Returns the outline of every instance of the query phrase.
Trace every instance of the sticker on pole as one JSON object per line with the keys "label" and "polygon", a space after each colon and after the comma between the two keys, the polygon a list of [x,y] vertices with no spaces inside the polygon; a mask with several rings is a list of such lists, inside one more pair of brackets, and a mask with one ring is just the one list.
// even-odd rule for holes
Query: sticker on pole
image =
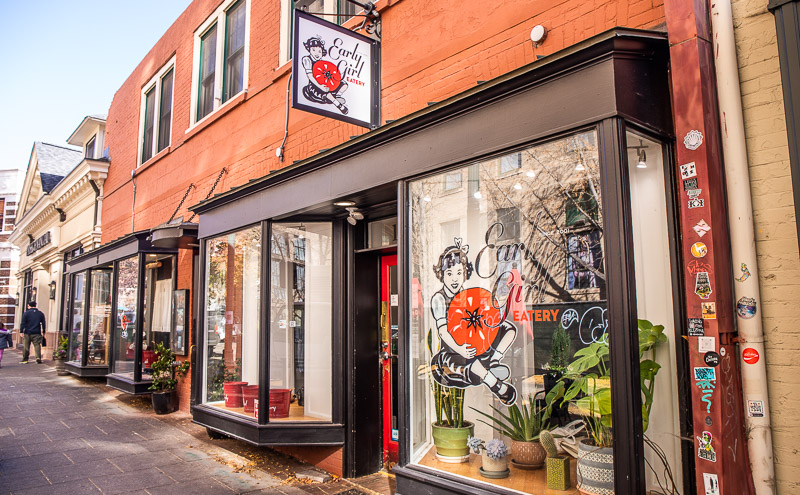
{"label": "sticker on pole", "polygon": [[690,130],[685,136],[683,142],[685,147],[690,150],[696,150],[702,145],[703,141],[703,135],[700,131],[696,130]]}
{"label": "sticker on pole", "polygon": [[763,401],[757,400],[747,400],[747,412],[749,417],[759,418],[764,417],[764,408]]}
{"label": "sticker on pole", "polygon": [[707,431],[703,431],[701,437],[696,437],[698,441],[698,457],[701,459],[712,462],[716,462],[716,454],[712,442],[713,438],[711,433]]}
{"label": "sticker on pole", "polygon": [[745,348],[742,352],[742,358],[746,364],[756,364],[759,360],[760,356],[757,350],[753,348]]}
{"label": "sticker on pole", "polygon": [[740,318],[745,319],[750,319],[754,317],[757,311],[757,303],[755,299],[750,297],[741,297],[737,302],[737,313]]}
{"label": "sticker on pole", "polygon": [[720,488],[719,484],[718,475],[713,473],[703,473],[703,478],[705,495],[720,495]]}

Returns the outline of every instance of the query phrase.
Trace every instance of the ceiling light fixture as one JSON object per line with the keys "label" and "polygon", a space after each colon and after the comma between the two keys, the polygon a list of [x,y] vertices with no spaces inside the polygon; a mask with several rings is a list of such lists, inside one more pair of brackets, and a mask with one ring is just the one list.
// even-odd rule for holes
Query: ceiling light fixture
{"label": "ceiling light fixture", "polygon": [[532,178],[534,178],[536,174],[535,173],[533,170],[530,170],[526,172],[527,177]]}
{"label": "ceiling light fixture", "polygon": [[355,203],[351,201],[339,201],[334,203],[335,206],[346,207],[350,207],[355,206]]}
{"label": "ceiling light fixture", "polygon": [[576,165],[575,170],[576,171],[583,171],[585,170],[585,166],[580,162]]}
{"label": "ceiling light fixture", "polygon": [[648,168],[646,160],[646,154],[645,149],[649,146],[645,146],[642,139],[640,139],[640,143],[638,146],[634,145],[635,146],[629,146],[628,149],[636,151],[637,159],[637,163],[636,167],[640,169],[644,169]]}
{"label": "ceiling light fixture", "polygon": [[521,190],[522,188],[521,184],[519,183],[515,183],[513,187],[516,190]]}
{"label": "ceiling light fixture", "polygon": [[358,211],[357,207],[348,207],[347,210],[349,214],[347,218],[347,222],[354,226],[356,225],[357,221],[364,219],[364,215]]}

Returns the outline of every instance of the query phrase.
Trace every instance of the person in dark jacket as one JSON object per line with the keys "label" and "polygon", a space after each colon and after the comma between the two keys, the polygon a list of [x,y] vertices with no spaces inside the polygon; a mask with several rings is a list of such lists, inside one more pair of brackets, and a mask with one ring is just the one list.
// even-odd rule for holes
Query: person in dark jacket
{"label": "person in dark jacket", "polygon": [[0,321],[0,362],[2,361],[3,353],[6,348],[12,347],[11,332],[5,328],[4,324]]}
{"label": "person in dark jacket", "polygon": [[41,346],[44,332],[46,328],[45,315],[36,308],[36,302],[32,301],[28,303],[28,308],[23,314],[20,327],[20,332],[24,333],[23,348],[23,357],[21,364],[28,364],[30,349],[30,344],[33,343],[35,351],[37,364],[41,364]]}

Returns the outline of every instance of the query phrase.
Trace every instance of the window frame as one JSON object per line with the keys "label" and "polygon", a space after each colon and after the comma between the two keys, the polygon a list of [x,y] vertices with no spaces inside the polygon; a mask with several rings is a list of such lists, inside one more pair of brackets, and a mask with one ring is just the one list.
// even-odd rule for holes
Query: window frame
{"label": "window frame", "polygon": [[[94,159],[96,152],[95,148],[97,135],[95,134],[87,141],[84,147],[84,157],[87,159]],[[91,154],[89,151],[91,146]]]}
{"label": "window frame", "polygon": [[[293,55],[292,51],[293,45],[293,20],[296,0],[282,0],[280,11],[280,29],[279,52],[279,67],[284,65],[293,59]],[[341,7],[348,4],[347,0],[323,0],[323,13],[332,14],[340,14],[344,9]],[[347,18],[336,16],[334,23],[340,26],[345,24],[364,9],[357,8],[353,14]],[[331,15],[319,16],[324,19],[331,17]],[[310,12],[310,14],[319,15],[318,13]]]}
{"label": "window frame", "polygon": [[[168,62],[161,67],[141,89],[140,100],[140,117],[138,138],[137,167],[146,163],[164,150],[170,147],[173,135],[174,119],[174,97],[176,57],[174,54]],[[159,150],[159,137],[161,128],[162,90],[163,78],[172,70],[172,90],[170,96],[170,131],[166,146]],[[150,91],[154,91],[153,128],[151,147],[151,153],[144,161],[144,144],[147,107],[146,100]]]}
{"label": "window frame", "polygon": [[[191,124],[186,133],[219,111],[240,95],[247,92],[249,84],[249,57],[251,4],[250,0],[225,0],[217,8],[195,31],[194,36],[191,106]],[[226,51],[227,47],[226,39],[228,31],[228,12],[238,6],[240,2],[244,2],[245,15],[244,30],[242,89],[236,93],[226,96],[224,94],[227,69]],[[217,30],[216,35],[215,69],[213,88],[213,99],[212,108],[207,114],[200,116],[199,105],[200,94],[201,44],[202,37],[216,25]]]}

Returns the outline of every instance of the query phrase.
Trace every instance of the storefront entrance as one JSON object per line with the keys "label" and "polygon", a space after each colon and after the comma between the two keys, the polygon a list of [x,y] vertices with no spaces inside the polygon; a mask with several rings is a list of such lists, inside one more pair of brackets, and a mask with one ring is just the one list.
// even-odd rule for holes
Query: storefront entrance
{"label": "storefront entrance", "polygon": [[390,468],[392,464],[398,462],[398,402],[397,397],[398,347],[398,304],[397,255],[386,255],[381,258],[381,348],[380,352],[382,391],[383,457],[383,464],[385,468]]}

